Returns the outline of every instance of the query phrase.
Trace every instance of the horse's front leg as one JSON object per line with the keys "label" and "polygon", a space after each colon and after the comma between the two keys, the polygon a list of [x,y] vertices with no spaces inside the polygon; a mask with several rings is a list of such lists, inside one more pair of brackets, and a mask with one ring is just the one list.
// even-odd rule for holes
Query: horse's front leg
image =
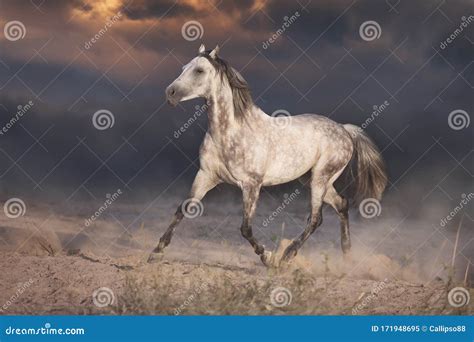
{"label": "horse's front leg", "polygon": [[246,185],[242,186],[243,200],[243,221],[241,227],[241,232],[244,238],[249,241],[249,242],[254,249],[255,253],[260,256],[261,260],[266,266],[270,266],[271,260],[271,252],[264,250],[264,246],[258,243],[258,242],[253,235],[251,224],[251,220],[253,219],[255,213],[257,201],[258,201],[261,185],[259,184],[253,184],[251,185]]}
{"label": "horse's front leg", "polygon": [[[175,229],[184,217],[186,212],[194,213],[194,210],[199,208],[191,208],[191,206],[200,205],[200,202],[208,191],[215,187],[219,182],[207,172],[201,169],[200,169],[195,177],[188,199],[180,204],[177,209],[172,220],[165,233],[161,237],[157,246],[153,250],[148,259],[148,262],[153,262],[161,259],[164,248],[168,246],[171,241]],[[186,204],[186,208],[182,206]]]}

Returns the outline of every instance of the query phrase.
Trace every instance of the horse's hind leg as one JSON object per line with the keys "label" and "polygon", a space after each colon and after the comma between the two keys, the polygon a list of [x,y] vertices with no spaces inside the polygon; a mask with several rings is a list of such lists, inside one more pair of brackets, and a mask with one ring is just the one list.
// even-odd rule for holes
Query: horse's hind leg
{"label": "horse's hind leg", "polygon": [[[194,205],[201,201],[207,192],[216,186],[219,183],[207,173],[200,168],[195,178],[188,198],[192,201],[187,205]],[[179,205],[173,217],[172,221],[165,232],[161,237],[157,246],[153,250],[148,259],[148,262],[152,262],[160,259],[164,249],[169,245],[176,227],[180,223],[184,216],[183,210],[187,210],[183,206],[184,202]]]}
{"label": "horse's hind leg", "polygon": [[348,208],[348,200],[340,196],[332,185],[329,186],[324,198],[324,202],[330,205],[334,208],[338,215],[340,219],[341,237],[341,246],[344,254],[346,254],[350,251],[351,245],[349,229]]}
{"label": "horse's hind leg", "polygon": [[241,232],[243,237],[250,243],[254,250],[257,255],[259,255],[262,261],[266,266],[270,266],[271,253],[264,250],[264,246],[258,243],[258,242],[253,235],[253,233],[251,225],[251,221],[254,216],[259,195],[260,191],[260,185],[242,185],[243,203],[243,219],[241,227]]}
{"label": "horse's hind leg", "polygon": [[290,245],[285,250],[282,257],[281,262],[287,262],[295,256],[300,248],[309,237],[322,223],[322,209],[323,199],[326,193],[327,177],[325,177],[319,172],[316,170],[312,172],[311,185],[311,215],[309,220],[305,229],[298,238],[294,239]]}

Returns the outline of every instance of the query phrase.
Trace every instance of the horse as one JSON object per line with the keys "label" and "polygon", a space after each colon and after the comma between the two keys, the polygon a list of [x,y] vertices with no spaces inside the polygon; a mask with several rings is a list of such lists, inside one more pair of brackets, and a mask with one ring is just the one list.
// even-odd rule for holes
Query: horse
{"label": "horse", "polygon": [[[282,117],[274,117],[266,114],[254,103],[247,83],[240,73],[219,56],[219,46],[207,51],[202,43],[196,57],[183,67],[180,75],[167,87],[165,92],[168,103],[175,106],[180,102],[203,97],[208,107],[208,128],[199,150],[200,167],[192,184],[188,199],[179,205],[167,230],[161,237],[158,244],[149,255],[148,262],[161,260],[164,248],[169,245],[176,227],[187,213],[197,210],[206,193],[222,182],[240,187],[243,199],[243,217],[240,229],[242,235],[250,244],[265,266],[277,266],[290,262],[307,239],[322,223],[322,204],[328,204],[335,210],[340,220],[342,254],[348,254],[351,247],[348,212],[350,205],[368,197],[380,200],[387,183],[385,163],[381,154],[374,143],[361,128],[350,124],[340,124],[326,117],[314,114],[293,115],[283,118],[288,121],[282,125]],[[304,231],[287,246],[278,262],[272,259],[272,252],[265,249],[253,235],[251,224],[255,211],[261,188],[290,182],[310,173],[309,185],[311,192],[311,211]],[[336,190],[335,181],[342,179],[354,189],[351,195],[345,196],[346,191]]]}

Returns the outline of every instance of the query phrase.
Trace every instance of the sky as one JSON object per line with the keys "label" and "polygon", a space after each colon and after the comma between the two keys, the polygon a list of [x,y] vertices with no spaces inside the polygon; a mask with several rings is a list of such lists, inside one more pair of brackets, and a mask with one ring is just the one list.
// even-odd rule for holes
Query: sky
{"label": "sky", "polygon": [[[313,113],[325,115],[338,122],[362,126],[382,150],[390,175],[388,193],[400,193],[420,200],[439,195],[447,201],[458,201],[462,193],[472,192],[473,157],[472,152],[473,133],[471,119],[474,107],[474,22],[472,0],[431,1],[413,0],[387,1],[340,0],[254,1],[182,1],[116,0],[94,1],[27,0],[9,1],[1,0],[0,5],[0,82],[0,187],[2,197],[33,196],[46,199],[54,194],[64,199],[100,197],[119,188],[153,197],[170,188],[188,188],[198,168],[198,149],[207,128],[207,116],[199,111],[204,100],[193,100],[172,108],[166,102],[164,90],[179,74],[182,66],[195,57],[201,42],[209,48],[220,45],[220,56],[241,72],[250,86],[255,103],[270,115],[279,109],[292,114]],[[99,117],[112,119],[99,129],[95,118]]]}

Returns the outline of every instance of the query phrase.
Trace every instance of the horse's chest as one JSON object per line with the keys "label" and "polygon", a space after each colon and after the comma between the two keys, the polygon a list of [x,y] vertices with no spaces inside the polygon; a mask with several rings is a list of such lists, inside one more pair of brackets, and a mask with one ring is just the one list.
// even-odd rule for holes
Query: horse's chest
{"label": "horse's chest", "polygon": [[210,170],[223,181],[227,183],[234,184],[239,186],[248,182],[252,182],[263,177],[266,152],[262,148],[263,144],[252,139],[243,132],[242,134],[212,135],[207,135],[205,140],[201,149],[201,164]]}
{"label": "horse's chest", "polygon": [[219,158],[220,166],[218,175],[228,183],[239,184],[253,181],[261,177],[263,173],[263,159],[255,148],[239,141],[234,140],[222,146],[222,147],[219,151]]}

